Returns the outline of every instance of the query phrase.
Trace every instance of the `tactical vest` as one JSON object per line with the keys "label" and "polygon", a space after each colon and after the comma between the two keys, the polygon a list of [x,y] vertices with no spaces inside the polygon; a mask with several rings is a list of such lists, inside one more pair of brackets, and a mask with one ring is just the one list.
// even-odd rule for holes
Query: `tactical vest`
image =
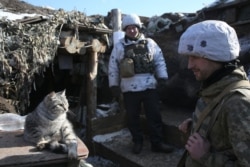
{"label": "tactical vest", "polygon": [[125,53],[124,57],[129,58],[131,58],[134,62],[134,70],[136,74],[145,73],[154,73],[154,68],[153,55],[150,54],[147,45],[147,40],[141,40],[139,43],[135,44],[133,44],[125,46],[124,51]]}

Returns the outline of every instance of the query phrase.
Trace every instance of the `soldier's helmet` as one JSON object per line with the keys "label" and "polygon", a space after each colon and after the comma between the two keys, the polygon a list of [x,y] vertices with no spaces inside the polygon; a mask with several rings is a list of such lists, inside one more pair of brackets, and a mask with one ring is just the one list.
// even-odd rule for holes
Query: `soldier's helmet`
{"label": "soldier's helmet", "polygon": [[227,62],[236,59],[239,55],[240,50],[240,46],[238,38],[235,29],[223,21],[213,20],[207,20],[194,24],[187,29],[182,35],[179,42],[178,53],[184,55],[190,55],[202,57],[215,61],[222,62]]}

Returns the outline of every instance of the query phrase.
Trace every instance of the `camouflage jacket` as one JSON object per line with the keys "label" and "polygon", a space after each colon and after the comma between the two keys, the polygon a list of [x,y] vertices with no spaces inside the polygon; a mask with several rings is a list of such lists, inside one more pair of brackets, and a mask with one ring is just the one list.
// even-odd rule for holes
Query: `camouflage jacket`
{"label": "camouflage jacket", "polygon": [[[199,130],[200,135],[207,138],[211,145],[210,151],[206,154],[198,161],[193,160],[190,156],[187,157],[185,165],[187,167],[239,167],[237,166],[246,167],[250,167],[250,88],[240,88],[235,92],[223,98],[219,104],[210,113],[202,123]],[[221,93],[226,86],[233,82],[241,80],[248,80],[243,68],[238,68],[238,69],[234,70],[232,74],[211,85],[205,89],[201,91],[201,97],[198,101],[196,107],[193,117],[193,127],[197,123],[197,119],[199,116],[201,111],[205,108],[208,103]],[[215,110],[220,110],[217,118],[214,124],[209,129],[208,134],[206,134],[211,117],[211,113],[215,112]]]}

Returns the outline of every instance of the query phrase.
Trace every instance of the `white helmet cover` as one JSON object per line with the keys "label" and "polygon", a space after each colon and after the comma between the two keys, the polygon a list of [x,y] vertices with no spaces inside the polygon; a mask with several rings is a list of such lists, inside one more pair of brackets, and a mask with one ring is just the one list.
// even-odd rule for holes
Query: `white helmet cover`
{"label": "white helmet cover", "polygon": [[240,47],[237,35],[234,29],[225,22],[216,20],[206,20],[191,26],[183,33],[180,39],[178,50],[179,54],[187,55],[191,55],[203,57],[212,60],[220,62],[227,62],[236,59],[239,55]]}
{"label": "white helmet cover", "polygon": [[142,24],[138,15],[134,14],[129,14],[131,15],[127,15],[123,16],[122,21],[122,30],[126,30],[124,29],[129,25],[134,25],[138,27],[139,28],[143,27],[142,26]]}

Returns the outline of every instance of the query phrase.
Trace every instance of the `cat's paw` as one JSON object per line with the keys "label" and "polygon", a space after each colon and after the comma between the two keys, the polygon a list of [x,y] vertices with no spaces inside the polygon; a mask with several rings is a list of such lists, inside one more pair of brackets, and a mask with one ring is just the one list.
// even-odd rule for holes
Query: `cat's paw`
{"label": "cat's paw", "polygon": [[46,144],[44,143],[38,143],[36,146],[37,149],[39,150],[43,150],[45,148]]}
{"label": "cat's paw", "polygon": [[50,144],[50,148],[53,152],[58,153],[68,153],[68,148],[66,144],[55,142],[51,142]]}
{"label": "cat's paw", "polygon": [[73,143],[75,142],[71,143],[68,145],[68,158],[71,159],[77,159],[77,155],[78,157],[77,152],[77,143]]}
{"label": "cat's paw", "polygon": [[60,147],[63,153],[67,153],[68,152],[68,148],[66,144],[60,144]]}
{"label": "cat's paw", "polygon": [[68,158],[71,159],[77,159],[78,155],[77,156],[77,151],[69,150],[68,154]]}

